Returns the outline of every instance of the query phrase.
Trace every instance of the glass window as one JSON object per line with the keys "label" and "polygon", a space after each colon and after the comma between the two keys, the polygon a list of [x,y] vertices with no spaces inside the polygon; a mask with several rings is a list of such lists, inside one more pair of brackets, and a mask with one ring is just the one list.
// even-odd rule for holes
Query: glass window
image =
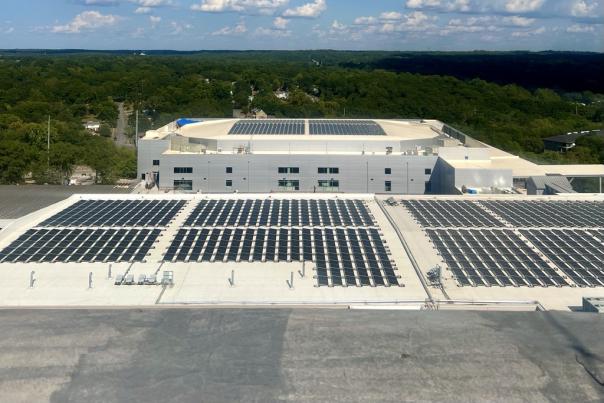
{"label": "glass window", "polygon": [[385,173],[386,175],[390,175],[391,173],[391,168],[385,168]]}
{"label": "glass window", "polygon": [[318,173],[321,174],[327,174],[328,172],[328,168],[325,168],[322,167],[318,168]]}
{"label": "glass window", "polygon": [[174,180],[173,185],[174,183],[174,189],[179,190],[191,191],[192,189],[192,180]]}
{"label": "glass window", "polygon": [[279,167],[278,169],[278,173],[281,174],[287,174],[288,170],[288,168],[284,167]]}
{"label": "glass window", "polygon": [[193,173],[193,168],[191,167],[175,167],[174,169],[174,173],[186,174],[190,174]]}
{"label": "glass window", "polygon": [[297,191],[300,189],[299,180],[279,180],[278,183],[279,190],[286,191]]}
{"label": "glass window", "polygon": [[290,169],[290,173],[293,174],[299,174],[300,170],[299,167],[291,167]]}
{"label": "glass window", "polygon": [[226,173],[228,174],[232,174],[233,172],[233,168],[231,167],[226,167]]}
{"label": "glass window", "polygon": [[320,190],[327,191],[337,191],[339,188],[339,180],[319,180],[318,182],[318,186]]}
{"label": "glass window", "polygon": [[390,192],[392,190],[391,181],[385,181],[385,190],[386,192]]}
{"label": "glass window", "polygon": [[159,166],[160,164],[160,160],[153,160],[153,166]]}
{"label": "glass window", "polygon": [[333,168],[329,168],[329,173],[332,174],[339,174],[339,168],[335,167]]}
{"label": "glass window", "polygon": [[226,180],[225,185],[227,187],[232,187],[232,180]]}
{"label": "glass window", "polygon": [[427,168],[426,167],[425,172],[426,175],[430,175],[432,172],[433,171],[429,168]]}

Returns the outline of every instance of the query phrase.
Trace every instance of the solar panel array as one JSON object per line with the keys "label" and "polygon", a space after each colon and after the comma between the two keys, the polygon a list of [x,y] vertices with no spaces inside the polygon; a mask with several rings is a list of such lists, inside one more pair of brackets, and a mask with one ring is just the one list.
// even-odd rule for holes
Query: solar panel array
{"label": "solar panel array", "polygon": [[412,213],[414,217],[422,226],[427,227],[503,227],[504,224],[484,210],[476,203],[468,201],[452,200],[402,200],[403,205]]}
{"label": "solar panel array", "polygon": [[492,201],[488,200],[479,202],[482,205],[503,218],[515,227],[604,227],[604,202],[588,201],[499,201]]}
{"label": "solar panel array", "polygon": [[428,229],[427,232],[446,264],[453,273],[460,285],[465,286],[565,286],[569,284],[537,253],[511,230],[492,229],[474,230],[470,229],[458,230],[453,229],[445,230]]}
{"label": "solar panel array", "polygon": [[360,200],[317,200],[297,199],[289,200],[261,199],[229,200],[213,199],[199,202],[173,240],[164,257],[164,261],[177,262],[276,262],[311,261],[315,263],[317,282],[319,286],[385,286],[400,285],[394,264],[390,259],[388,250],[366,205]]}
{"label": "solar panel array", "polygon": [[164,261],[201,262],[273,262],[312,261],[316,262],[318,285],[341,286],[380,286],[399,285],[394,266],[377,229],[370,228],[193,228],[182,229],[178,233],[165,255]]}
{"label": "solar panel array", "polygon": [[230,135],[303,135],[305,132],[305,121],[303,120],[284,119],[278,120],[266,120],[240,120],[232,126],[229,132]]}
{"label": "solar panel array", "polygon": [[201,200],[186,220],[185,226],[302,226],[374,226],[375,222],[361,200],[296,200],[247,199],[249,200]]}
{"label": "solar panel array", "polygon": [[52,262],[126,262],[144,261],[149,251],[163,230],[186,203],[184,200],[80,200],[25,233],[0,252],[0,262],[24,262],[29,263]]}
{"label": "solar panel array", "polygon": [[6,248],[0,252],[0,263],[9,262],[103,262],[138,261],[143,261],[147,253],[161,232],[159,229],[89,229],[73,228],[68,229],[48,228],[40,228],[29,230]]}
{"label": "solar panel array", "polygon": [[67,226],[166,226],[186,202],[182,200],[80,200],[42,223],[41,227]]}
{"label": "solar panel array", "polygon": [[460,286],[488,286],[493,285],[510,286],[563,286],[567,285],[590,286],[604,286],[604,202],[597,201],[557,200],[489,200],[469,201],[423,200],[407,201],[402,202],[427,233]]}
{"label": "solar panel array", "polygon": [[541,229],[539,230],[519,230],[521,232],[571,279],[580,286],[604,286],[604,230],[589,231],[583,230],[571,230]]}
{"label": "solar panel array", "polygon": [[370,120],[309,120],[309,126],[310,134],[313,135],[385,135],[383,128],[375,122]]}

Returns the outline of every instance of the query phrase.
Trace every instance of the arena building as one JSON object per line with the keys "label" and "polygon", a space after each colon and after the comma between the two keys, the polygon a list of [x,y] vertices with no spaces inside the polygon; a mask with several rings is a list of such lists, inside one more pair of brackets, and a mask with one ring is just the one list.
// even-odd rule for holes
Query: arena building
{"label": "arena building", "polygon": [[601,181],[604,174],[604,165],[538,165],[480,142],[441,122],[434,120],[379,120],[279,119],[250,120],[232,119],[182,119],[156,130],[149,131],[138,141],[138,176],[163,190],[179,189],[185,191],[212,193],[243,192],[248,193],[299,192],[314,193],[323,192],[382,194],[460,194],[462,189],[475,188],[487,192],[505,192],[516,186],[524,186],[530,177],[561,175],[568,177],[596,177]]}

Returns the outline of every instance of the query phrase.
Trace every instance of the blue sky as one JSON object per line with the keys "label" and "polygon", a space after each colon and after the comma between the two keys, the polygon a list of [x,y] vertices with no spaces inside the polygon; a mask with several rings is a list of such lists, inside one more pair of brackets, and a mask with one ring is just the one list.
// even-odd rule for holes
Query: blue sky
{"label": "blue sky", "polygon": [[3,12],[0,18],[0,48],[164,49],[187,50],[212,49],[314,49],[321,48],[363,50],[573,50],[604,52],[604,0],[3,0]]}

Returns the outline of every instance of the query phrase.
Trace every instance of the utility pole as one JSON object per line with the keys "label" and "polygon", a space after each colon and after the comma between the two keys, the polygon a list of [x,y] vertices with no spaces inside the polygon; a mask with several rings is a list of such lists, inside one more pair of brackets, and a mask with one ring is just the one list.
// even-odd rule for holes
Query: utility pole
{"label": "utility pole", "polygon": [[48,175],[50,175],[50,128],[51,118],[49,114],[48,118],[47,131],[47,163]]}
{"label": "utility pole", "polygon": [[138,146],[138,139],[139,121],[139,113],[138,108],[137,106],[135,121],[135,148],[139,147]]}

